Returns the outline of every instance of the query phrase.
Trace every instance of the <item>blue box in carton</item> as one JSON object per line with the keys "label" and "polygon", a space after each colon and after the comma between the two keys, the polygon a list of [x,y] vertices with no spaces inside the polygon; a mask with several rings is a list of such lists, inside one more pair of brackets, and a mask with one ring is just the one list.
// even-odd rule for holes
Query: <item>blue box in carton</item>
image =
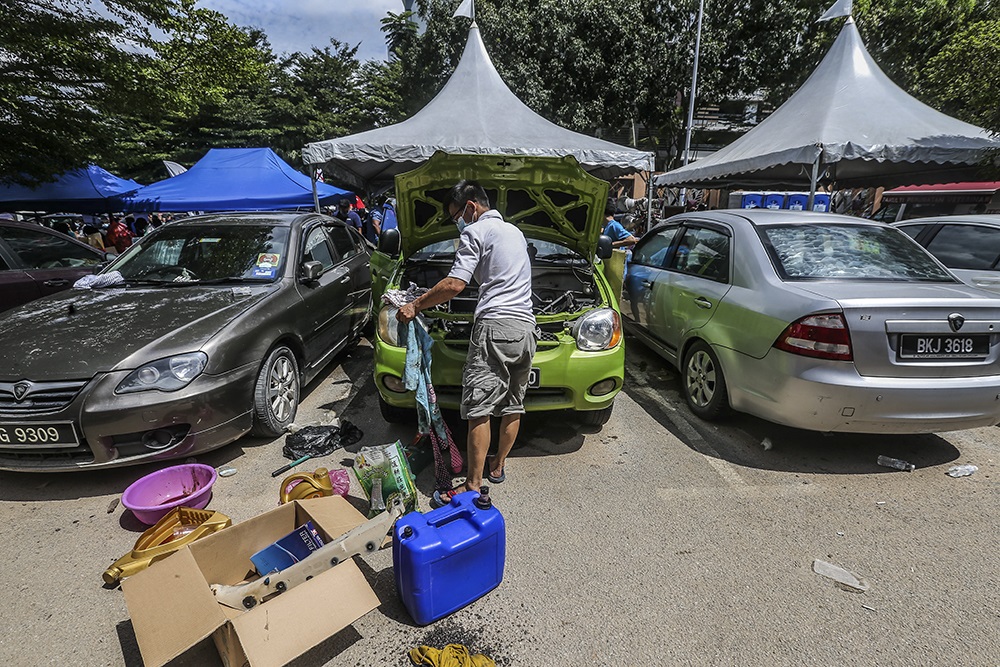
{"label": "blue box in carton", "polygon": [[456,495],[449,505],[424,514],[410,513],[397,521],[393,530],[393,562],[397,589],[404,604],[417,624],[427,625],[467,605],[495,588],[501,583],[505,561],[505,525],[503,517],[495,507],[481,501],[477,506],[478,492],[471,491]]}
{"label": "blue box in carton", "polygon": [[314,551],[323,546],[323,541],[311,520],[307,522],[293,532],[252,555],[250,559],[259,574],[264,575],[285,569],[307,557]]}

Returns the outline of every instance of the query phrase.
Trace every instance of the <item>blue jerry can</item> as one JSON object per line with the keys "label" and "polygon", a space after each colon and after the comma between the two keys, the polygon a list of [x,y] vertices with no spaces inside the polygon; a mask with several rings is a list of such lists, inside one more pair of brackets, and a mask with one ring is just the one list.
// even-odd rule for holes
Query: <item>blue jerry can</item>
{"label": "blue jerry can", "polygon": [[399,519],[393,528],[393,561],[396,586],[403,603],[417,624],[427,625],[467,605],[497,587],[502,579],[505,561],[505,523],[501,514],[491,503],[486,487],[484,494],[472,491],[457,494],[448,505],[423,514],[413,512]]}

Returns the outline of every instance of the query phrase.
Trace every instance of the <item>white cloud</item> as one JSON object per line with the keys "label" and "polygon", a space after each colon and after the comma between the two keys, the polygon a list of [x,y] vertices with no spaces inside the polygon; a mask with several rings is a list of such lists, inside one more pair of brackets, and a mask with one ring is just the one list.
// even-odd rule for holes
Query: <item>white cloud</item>
{"label": "white cloud", "polygon": [[386,58],[386,48],[380,22],[387,12],[403,12],[402,0],[297,0],[293,2],[286,0],[201,0],[200,5],[224,13],[235,24],[260,28],[267,34],[274,51],[278,53],[307,50],[314,46],[322,48],[333,38],[353,46],[360,43],[358,55],[361,60]]}

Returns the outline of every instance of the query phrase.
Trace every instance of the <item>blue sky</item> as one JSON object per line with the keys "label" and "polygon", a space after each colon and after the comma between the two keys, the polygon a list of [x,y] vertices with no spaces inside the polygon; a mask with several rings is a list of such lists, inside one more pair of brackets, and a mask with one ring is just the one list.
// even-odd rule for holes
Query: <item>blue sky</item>
{"label": "blue sky", "polygon": [[223,13],[235,24],[260,28],[267,34],[275,53],[303,51],[313,46],[322,47],[328,45],[331,37],[351,45],[361,44],[357,54],[361,60],[386,58],[384,35],[380,31],[380,20],[390,11],[397,13],[403,11],[402,0],[200,0],[200,5]]}

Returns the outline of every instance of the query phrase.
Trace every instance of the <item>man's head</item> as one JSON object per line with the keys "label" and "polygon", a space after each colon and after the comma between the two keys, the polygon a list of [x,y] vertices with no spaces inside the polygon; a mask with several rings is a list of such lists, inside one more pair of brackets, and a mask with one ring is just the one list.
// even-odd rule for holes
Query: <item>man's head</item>
{"label": "man's head", "polygon": [[458,225],[460,220],[467,224],[474,222],[478,219],[480,215],[490,209],[489,201],[485,191],[478,182],[470,180],[462,180],[452,188],[446,201],[446,209],[450,219]]}
{"label": "man's head", "polygon": [[616,206],[610,201],[606,203],[605,214],[606,218],[611,218],[615,215],[617,211]]}
{"label": "man's head", "polygon": [[341,198],[338,203],[338,210],[342,213],[346,213],[350,210],[351,206],[351,202],[346,198]]}

